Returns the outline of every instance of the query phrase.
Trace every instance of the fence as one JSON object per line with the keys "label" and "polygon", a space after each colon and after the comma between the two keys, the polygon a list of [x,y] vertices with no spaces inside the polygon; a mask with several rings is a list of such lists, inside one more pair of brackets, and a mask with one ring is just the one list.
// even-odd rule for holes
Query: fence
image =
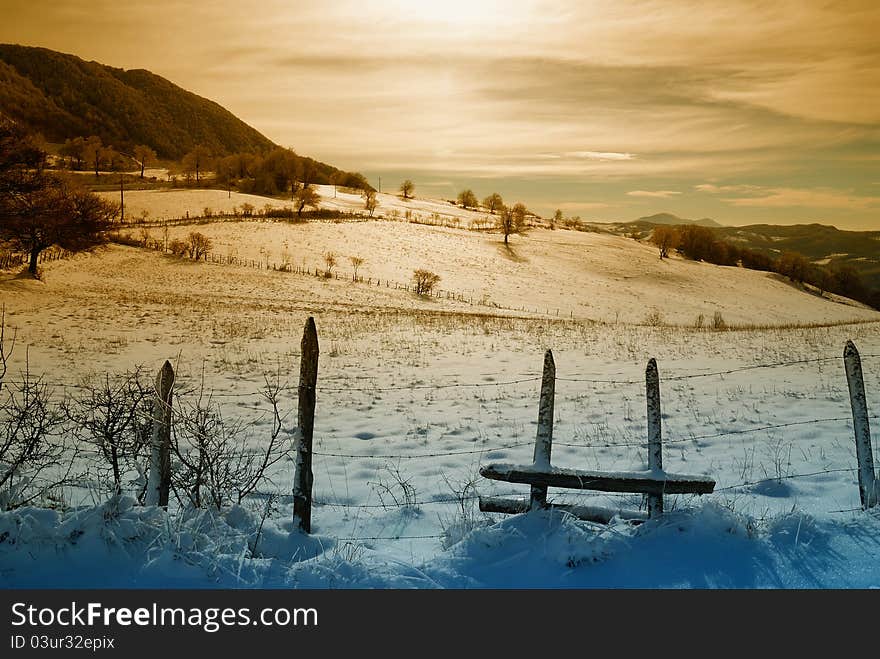
{"label": "fence", "polygon": [[[293,457],[294,487],[290,496],[256,488],[251,495],[256,497],[280,497],[293,505],[296,525],[304,531],[311,531],[314,506],[363,510],[480,502],[482,497],[484,510],[491,510],[491,506],[508,506],[499,512],[518,512],[537,506],[555,507],[592,521],[604,521],[615,515],[638,523],[647,517],[640,510],[628,510],[625,504],[638,504],[638,500],[626,492],[611,492],[608,497],[619,496],[622,505],[598,511],[595,507],[558,504],[540,493],[525,500],[499,504],[502,498],[519,495],[515,490],[484,496],[475,488],[453,497],[403,498],[400,501],[382,501],[380,504],[343,500],[335,497],[313,497],[313,459],[428,460],[458,455],[482,457],[491,452],[533,446],[535,441],[508,442],[500,445],[457,451],[428,451],[421,453],[387,454],[316,450],[310,442],[311,428],[314,428],[314,403],[320,392],[362,391],[378,392],[461,388],[512,387],[521,384],[547,380],[547,368],[544,374],[493,382],[450,382],[441,384],[398,384],[390,387],[319,385],[317,377],[318,354],[317,333],[312,320],[303,334],[299,385],[284,390],[295,392],[299,400],[295,454]],[[650,458],[663,445],[739,436],[776,429],[800,427],[818,423],[840,423],[852,420],[855,441],[856,468],[827,468],[819,471],[791,473],[764,479],[744,479],[742,482],[714,488],[714,494],[742,490],[765,482],[807,478],[815,475],[850,473],[857,476],[862,509],[877,505],[877,483],[873,464],[869,420],[879,418],[868,413],[861,359],[853,343],[847,343],[843,358],[850,396],[851,416],[829,416],[663,440],[660,442],[659,374],[655,364],[649,362],[646,377],[649,428],[647,440],[616,442],[611,440],[579,443],[553,442],[553,446],[607,449],[612,446],[641,447],[649,450],[649,460],[653,459],[657,469],[641,474],[636,494],[649,494],[648,515],[661,513],[664,496],[675,492],[674,480],[663,471],[662,457]],[[170,465],[168,437],[178,413],[172,409],[170,364],[164,366],[157,381],[151,449],[160,453],[152,462],[160,467],[150,471],[160,477],[160,487],[170,470],[164,467]],[[709,377],[724,377],[729,374],[841,360],[838,356],[770,362],[707,372],[676,374],[662,380],[671,383]],[[570,470],[576,473],[566,475],[562,469],[543,470],[559,473],[571,480],[565,482],[534,483],[540,487],[595,485],[597,473]],[[568,377],[556,377],[554,372],[552,381],[622,385],[643,384],[638,380],[582,377],[574,374]],[[415,540],[441,537],[440,535],[372,535],[339,538],[341,540]],[[547,419],[553,418],[551,411],[548,417],[546,386],[538,418],[543,418],[543,436],[552,440],[552,425],[548,435]],[[492,465],[483,465],[487,473],[506,473]],[[168,500],[158,492],[153,501],[167,506]],[[244,394],[217,394],[217,398],[240,396]],[[647,491],[643,486],[647,480],[653,484]],[[855,509],[833,510],[828,512],[848,512]]]}
{"label": "fence", "polygon": [[[529,501],[479,497],[481,510],[488,512],[518,513],[536,509],[555,507],[590,521],[606,523],[616,516],[641,522],[646,518],[640,513],[578,506],[549,504],[547,498],[548,486],[620,493],[641,493],[647,495],[649,519],[663,514],[663,497],[667,494],[710,494],[715,488],[715,480],[702,476],[686,476],[669,473],[663,469],[659,377],[656,360],[650,359],[646,372],[648,472],[620,473],[557,469],[550,465],[553,422],[553,402],[556,374],[552,352],[545,355],[534,458],[532,465],[489,464],[480,468],[480,474],[489,479],[529,484],[531,491]],[[295,442],[295,471],[292,497],[294,525],[308,534],[311,530],[314,475],[312,469],[313,456],[356,457],[413,459],[450,456],[449,452],[402,456],[367,456],[314,452],[312,442],[316,399],[319,350],[315,320],[308,318],[302,340],[297,431]],[[875,474],[869,424],[868,412],[860,356],[851,340],[844,350],[844,361],[850,398],[858,467],[857,471],[862,507],[866,509],[878,505],[878,489]],[[156,408],[152,465],[165,465],[167,447],[156,437],[168,437],[171,414],[163,415],[162,410],[171,407],[167,398],[170,364],[166,363],[157,381]],[[767,368],[781,364],[768,364],[719,372],[730,373],[748,369]],[[772,427],[789,427],[818,420],[779,424]],[[796,474],[781,478],[796,478],[813,474]],[[693,374],[685,377],[705,377],[711,374]],[[727,489],[755,484],[747,482]],[[528,445],[521,442],[504,448]],[[798,360],[787,364],[819,360]],[[448,386],[468,386],[465,382]],[[758,428],[741,432],[756,432]]]}
{"label": "fence", "polygon": [[[22,252],[0,252],[0,270],[5,270],[21,266],[29,263],[30,255]],[[56,247],[40,251],[37,261],[38,264],[68,258],[72,252]]]}

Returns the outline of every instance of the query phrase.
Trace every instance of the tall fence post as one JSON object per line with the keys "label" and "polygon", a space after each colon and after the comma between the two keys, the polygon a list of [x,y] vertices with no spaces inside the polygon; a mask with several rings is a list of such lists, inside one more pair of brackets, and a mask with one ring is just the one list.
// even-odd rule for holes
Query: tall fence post
{"label": "tall fence post", "polygon": [[[659,375],[656,360],[652,357],[648,363],[646,370],[646,390],[648,433],[648,467],[653,472],[662,471],[662,438],[660,392],[659,383]],[[647,505],[649,518],[657,518],[663,514],[663,494],[647,494]]]}
{"label": "tall fence post", "polygon": [[858,479],[861,503],[863,508],[869,508],[878,504],[878,491],[875,477],[874,464],[866,397],[861,362],[859,353],[852,341],[847,341],[844,353],[844,362],[851,402],[858,468]]}
{"label": "tall fence post", "polygon": [[301,364],[298,394],[298,427],[296,437],[296,462],[293,491],[293,525],[306,533],[311,533],[311,512],[313,479],[312,464],[312,450],[319,348],[317,333],[314,318],[310,316],[305,325],[301,346]]}
{"label": "tall fence post", "polygon": [[171,476],[171,451],[172,391],[174,380],[174,369],[167,360],[156,376],[153,410],[150,467],[145,501],[147,505],[167,507],[169,499]]}
{"label": "tall fence post", "polygon": [[[533,463],[536,469],[549,470],[551,457],[556,371],[552,351],[548,349],[545,353],[539,405],[537,432]],[[532,485],[530,489],[530,510],[546,508],[548,487],[544,485]]]}

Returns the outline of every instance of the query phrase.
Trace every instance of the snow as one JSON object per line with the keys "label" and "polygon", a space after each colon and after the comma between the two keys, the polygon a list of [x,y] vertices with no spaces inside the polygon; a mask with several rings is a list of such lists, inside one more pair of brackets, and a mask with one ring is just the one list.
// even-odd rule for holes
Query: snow
{"label": "snow", "polygon": [[[352,223],[312,222],[307,224],[255,221],[169,227],[168,240],[183,239],[194,230],[211,238],[215,254],[279,267],[283,264],[324,271],[324,253],[333,252],[339,261],[334,273],[351,281],[351,256],[366,259],[357,272],[360,278],[383,281],[381,289],[328,282],[334,300],[371,308],[386,304],[385,282],[410,284],[415,269],[426,268],[440,275],[439,289],[454,292],[468,300],[468,311],[516,310],[548,317],[626,323],[695,325],[701,315],[703,324],[711,325],[716,312],[729,324],[821,323],[877,319],[879,314],[854,303],[846,305],[798,290],[776,275],[732,267],[721,267],[677,258],[660,260],[654,247],[610,234],[534,229],[527,238],[513,238],[510,250],[504,248],[498,235],[457,229],[387,221]],[[289,291],[307,287],[306,295],[315,296],[314,282],[288,276],[277,283]],[[430,308],[464,309],[462,304],[430,304]],[[153,240],[165,237],[161,229],[150,229]],[[395,294],[394,306],[404,305]]]}
{"label": "snow", "polygon": [[688,588],[880,588],[880,564],[876,560],[880,534],[880,518],[867,514],[857,521],[822,520],[801,512],[784,514],[762,524],[710,503],[635,527],[616,520],[604,527],[577,521],[569,515],[546,511],[532,512],[473,529],[451,547],[427,559],[401,560],[379,551],[293,531],[289,522],[264,524],[255,550],[259,520],[239,507],[222,514],[204,512],[174,517],[159,509],[132,506],[133,501],[124,499],[61,516],[48,511],[27,508],[0,514],[0,583],[3,587],[228,588]]}
{"label": "snow", "polygon": [[[245,445],[258,449],[271,431],[271,418],[259,393],[267,375],[281,374],[284,437],[294,438],[300,337],[307,317],[315,317],[321,348],[314,439],[315,501],[310,538],[292,529],[293,460],[282,460],[258,494],[221,513],[134,507],[127,498],[112,501],[88,479],[64,493],[70,509],[62,513],[30,507],[0,514],[0,586],[260,587],[879,587],[878,514],[860,510],[851,412],[842,356],[848,339],[861,353],[870,420],[880,414],[880,325],[874,312],[821,299],[764,274],[673,259],[661,262],[652,248],[620,237],[542,229],[514,241],[518,262],[502,252],[499,236],[457,229],[383,221],[354,224],[227,223],[197,226],[242,256],[284,247],[317,265],[323,249],[366,255],[362,276],[406,279],[414,264],[432,266],[448,285],[518,306],[545,308],[552,312],[516,313],[444,299],[420,299],[404,291],[264,270],[182,261],[153,252],[118,246],[45,264],[42,282],[0,273],[0,297],[18,341],[6,380],[18,378],[26,366],[66,395],[89,373],[122,373],[142,363],[151,377],[168,358],[175,367],[177,393],[183,395],[204,377],[227,416],[246,423]],[[555,512],[487,516],[476,509],[476,495],[527,497],[529,487],[479,478],[479,467],[494,462],[529,464],[533,459],[543,354],[552,347],[557,369],[552,464],[560,469],[643,472],[647,469],[644,364],[654,356],[660,373],[665,468],[674,473],[703,474],[717,480],[713,495],[666,497],[665,516],[636,528],[619,520],[603,528]],[[550,488],[549,501],[644,511],[643,497]],[[721,332],[692,328],[694,316],[722,310],[726,320],[755,327]],[[653,305],[680,327],[642,324]]]}

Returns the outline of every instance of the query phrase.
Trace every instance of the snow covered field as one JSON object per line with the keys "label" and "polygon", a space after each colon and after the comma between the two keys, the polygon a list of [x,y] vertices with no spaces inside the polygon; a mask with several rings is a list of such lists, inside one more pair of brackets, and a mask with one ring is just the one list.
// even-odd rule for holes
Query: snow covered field
{"label": "snow covered field", "polygon": [[[188,262],[122,246],[47,264],[43,282],[5,276],[0,281],[9,326],[19,333],[8,380],[18,378],[27,354],[30,370],[70,395],[88,373],[121,373],[142,364],[153,374],[167,358],[176,366],[178,392],[187,392],[204,376],[226,416],[246,422],[248,444],[258,449],[269,435],[271,417],[259,394],[266,375],[281,374],[285,435],[295,426],[299,342],[306,317],[315,316],[321,344],[315,435],[313,537],[290,534],[292,461],[279,462],[258,495],[223,513],[144,510],[124,500],[104,506],[105,495],[85,484],[66,493],[69,502],[87,507],[62,514],[29,508],[0,514],[0,585],[439,587],[863,587],[880,586],[880,519],[859,510],[851,416],[841,357],[846,340],[853,339],[863,355],[869,411],[880,415],[880,324],[874,311],[829,302],[759,273],[674,260],[660,262],[652,248],[624,239],[585,233],[538,231],[514,243],[519,262],[498,249],[498,236],[381,221],[367,224],[222,224],[197,227],[243,258],[264,248],[280,254],[285,240],[294,264],[329,250],[368,258],[360,274],[404,280],[413,267],[432,264],[446,285],[526,307],[575,309],[574,318],[489,316],[490,308],[444,300],[420,300],[405,292],[277,272]],[[645,468],[645,362],[655,356],[660,367],[666,468],[673,472],[710,475],[717,480],[716,493],[703,497],[669,496],[665,519],[634,528],[621,522],[603,528],[552,513],[486,516],[476,509],[477,494],[527,494],[528,486],[490,482],[477,475],[481,463],[531,461],[544,349],[553,348],[557,369],[553,464],[581,469],[632,470]],[[766,325],[875,319],[863,324],[726,331],[642,325],[655,300],[664,319],[690,326],[697,315],[721,310],[728,322]],[[550,499],[631,509],[643,507],[640,496],[550,490]]]}

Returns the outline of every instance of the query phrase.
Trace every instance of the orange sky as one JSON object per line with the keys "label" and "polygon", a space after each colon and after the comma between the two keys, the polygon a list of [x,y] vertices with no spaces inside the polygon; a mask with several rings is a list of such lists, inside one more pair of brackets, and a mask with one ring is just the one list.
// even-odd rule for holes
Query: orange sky
{"label": "orange sky", "polygon": [[846,228],[880,228],[880,2],[514,2],[374,0],[370,2],[191,2],[159,0],[147,3],[0,0],[5,20],[0,23],[0,41],[44,46],[115,66],[148,69],[221,104],[277,142],[346,169],[359,170],[388,189],[406,175],[422,193],[449,197],[466,184],[482,196],[496,189],[544,213],[558,207],[590,219],[628,219],[663,210],[688,217],[711,216],[725,223],[822,221]]}

